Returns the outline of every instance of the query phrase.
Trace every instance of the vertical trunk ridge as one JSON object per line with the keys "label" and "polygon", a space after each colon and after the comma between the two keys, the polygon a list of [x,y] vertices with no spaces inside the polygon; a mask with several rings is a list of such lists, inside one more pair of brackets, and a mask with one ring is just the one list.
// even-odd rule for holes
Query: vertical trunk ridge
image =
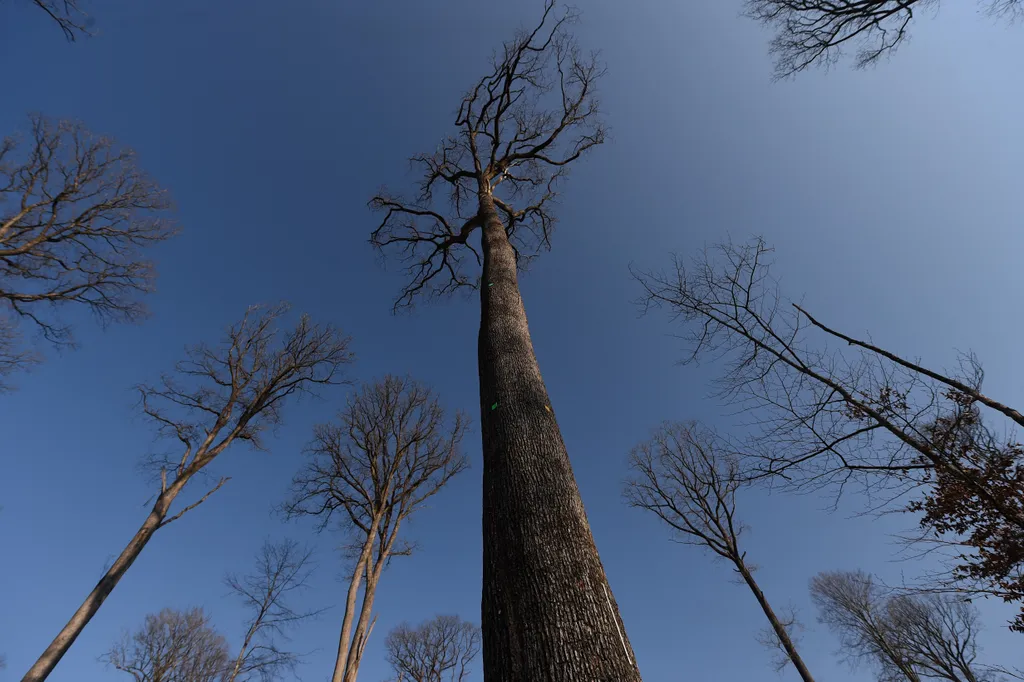
{"label": "vertical trunk ridge", "polygon": [[640,682],[641,676],[596,548],[567,454],[536,359],[517,282],[515,255],[489,194],[480,193],[480,214],[483,226],[483,276],[481,284],[481,321],[478,350],[484,466],[483,498],[483,582],[482,615],[484,675],[487,682]]}

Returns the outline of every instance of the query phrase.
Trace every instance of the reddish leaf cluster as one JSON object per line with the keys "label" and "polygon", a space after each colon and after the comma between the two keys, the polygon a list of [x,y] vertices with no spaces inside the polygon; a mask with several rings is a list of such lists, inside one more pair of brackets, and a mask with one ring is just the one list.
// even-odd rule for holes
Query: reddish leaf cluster
{"label": "reddish leaf cluster", "polygon": [[[922,513],[921,526],[941,537],[956,536],[957,545],[966,549],[958,554],[953,576],[960,580],[988,586],[985,592],[1001,597],[1005,602],[1024,602],[1024,529],[976,492],[983,488],[1004,508],[1015,510],[1018,518],[1024,518],[1024,445],[1014,442],[1000,442],[985,429],[978,408],[968,395],[950,390],[946,395],[956,407],[951,413],[936,420],[927,430],[927,435],[935,450],[943,454],[945,465],[935,467],[932,473],[934,485],[923,498],[910,504],[907,510]],[[1015,631],[1024,632],[1024,605],[1010,627]]]}

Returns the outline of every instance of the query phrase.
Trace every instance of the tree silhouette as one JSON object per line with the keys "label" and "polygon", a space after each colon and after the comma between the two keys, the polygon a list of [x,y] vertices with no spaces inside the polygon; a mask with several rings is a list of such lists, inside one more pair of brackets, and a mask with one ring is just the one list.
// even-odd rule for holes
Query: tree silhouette
{"label": "tree silhouette", "polygon": [[216,459],[237,442],[245,442],[255,449],[262,448],[262,433],[281,422],[283,407],[288,401],[328,385],[342,383],[341,371],[352,359],[348,339],[332,326],[315,324],[303,315],[293,327],[282,335],[277,325],[288,307],[283,305],[272,307],[252,306],[241,320],[229,328],[219,346],[200,345],[189,348],[186,359],[178,363],[173,374],[163,376],[158,386],[140,385],[141,410],[156,425],[158,433],[179,444],[179,456],[149,462],[159,470],[159,487],[152,506],[142,525],[69,620],[23,678],[22,682],[40,682],[48,677],[156,533],[205,502],[230,479],[223,477],[194,501],[175,510],[171,509],[190,482],[200,477]]}
{"label": "tree silhouette", "polygon": [[[576,15],[568,11],[556,17],[549,2],[538,26],[520,32],[493,57],[491,70],[463,98],[454,123],[457,132],[443,140],[435,152],[412,158],[424,174],[418,197],[410,201],[383,191],[369,202],[385,216],[370,241],[405,262],[408,282],[395,303],[396,309],[411,305],[418,296],[434,297],[462,289],[479,288],[481,319],[478,341],[481,423],[484,464],[483,535],[484,554],[482,619],[484,676],[489,680],[638,681],[638,669],[596,548],[563,441],[535,355],[517,279],[519,270],[550,243],[554,219],[551,210],[559,183],[571,164],[605,140],[594,85],[604,71],[594,55],[584,54],[567,30]],[[479,281],[471,267],[481,266]]]}
{"label": "tree silhouette", "polygon": [[[770,44],[770,52],[775,58],[775,77],[779,79],[789,77],[813,65],[832,66],[850,47],[855,50],[854,62],[857,68],[869,66],[894,53],[909,37],[909,29],[915,18],[928,8],[937,9],[940,0],[746,0],[746,15],[778,31]],[[1020,16],[1024,7],[1019,0],[985,0],[984,5],[988,14],[1012,21]]]}

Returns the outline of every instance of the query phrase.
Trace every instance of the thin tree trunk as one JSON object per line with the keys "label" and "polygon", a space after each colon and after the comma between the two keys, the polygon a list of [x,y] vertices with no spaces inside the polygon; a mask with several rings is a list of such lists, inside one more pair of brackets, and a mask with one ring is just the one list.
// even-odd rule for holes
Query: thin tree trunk
{"label": "thin tree trunk", "polygon": [[401,522],[397,520],[388,537],[386,545],[382,550],[376,562],[369,562],[365,565],[366,575],[366,582],[360,612],[360,617],[352,637],[352,643],[350,647],[343,682],[356,682],[358,671],[361,661],[362,654],[372,626],[370,618],[375,597],[375,592],[383,569],[393,547]]}
{"label": "thin tree trunk", "polygon": [[366,639],[369,635],[368,630],[379,574],[379,570],[375,569],[371,570],[367,567],[367,575],[359,619],[353,634],[352,643],[350,647],[343,682],[356,682],[362,654]]}
{"label": "thin tree trunk", "polygon": [[41,682],[46,679],[69,649],[140,554],[166,517],[171,504],[182,488],[176,483],[158,497],[145,521],[128,544],[64,627],[24,676],[21,682]]}
{"label": "thin tree trunk", "polygon": [[770,623],[784,650],[804,682],[815,682],[813,678],[796,649],[786,629],[781,623],[761,590],[743,561],[739,560],[737,564],[737,568],[758,602]]}
{"label": "thin tree trunk", "polygon": [[231,671],[222,682],[235,682],[241,672],[242,666],[245,661],[249,647],[255,634],[256,623],[253,623],[250,627],[245,636],[242,643],[238,654],[232,667]]}
{"label": "thin tree trunk", "polygon": [[564,444],[536,360],[518,284],[515,257],[490,194],[483,190],[479,195],[484,265],[481,287],[481,321],[478,350],[484,467],[483,498],[483,578],[482,621],[484,677],[489,682],[639,682],[641,677],[594,542]]}
{"label": "thin tree trunk", "polygon": [[332,677],[332,682],[344,682],[346,678],[346,668],[349,657],[352,624],[355,612],[359,588],[366,565],[370,559],[377,522],[376,520],[372,525],[353,571],[353,576],[348,590],[339,643],[338,653]]}

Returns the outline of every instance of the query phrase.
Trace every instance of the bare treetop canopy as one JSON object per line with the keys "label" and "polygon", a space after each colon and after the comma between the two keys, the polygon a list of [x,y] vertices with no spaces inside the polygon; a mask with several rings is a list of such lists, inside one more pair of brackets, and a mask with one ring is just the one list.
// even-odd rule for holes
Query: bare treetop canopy
{"label": "bare treetop canopy", "polygon": [[481,256],[468,239],[482,224],[477,198],[481,192],[492,194],[521,267],[549,245],[554,221],[551,209],[556,197],[558,181],[566,174],[568,165],[605,140],[605,129],[599,117],[594,83],[605,73],[595,54],[583,54],[566,27],[578,18],[571,9],[553,18],[554,2],[547,2],[541,23],[531,31],[522,30],[492,58],[493,71],[479,80],[463,98],[454,122],[458,132],[445,138],[434,153],[415,155],[410,161],[423,172],[417,196],[411,201],[384,191],[370,200],[370,207],[385,213],[381,225],[372,233],[371,242],[376,248],[394,252],[405,265],[409,280],[395,304],[395,309],[411,306],[418,295],[444,295],[463,287],[478,287],[465,262],[470,253],[481,266]]}
{"label": "bare treetop canopy", "polygon": [[[316,426],[308,450],[309,460],[293,480],[293,497],[283,506],[289,516],[315,516],[321,531],[336,517],[349,536],[345,549],[353,560],[332,682],[355,682],[365,647],[377,618],[370,615],[381,575],[393,556],[409,555],[413,545],[400,540],[400,531],[407,519],[468,465],[460,447],[470,422],[462,412],[449,417],[434,392],[414,379],[389,375],[364,385],[351,395],[346,406],[332,422]],[[361,607],[357,609],[358,591],[365,578]]]}
{"label": "bare treetop canopy", "polygon": [[236,596],[240,597],[250,616],[238,654],[228,664],[221,682],[271,682],[294,675],[302,656],[282,648],[282,642],[289,640],[287,632],[303,621],[321,615],[327,608],[310,611],[296,611],[289,603],[291,597],[309,587],[308,581],[312,572],[312,551],[289,539],[276,543],[266,541],[257,555],[255,571],[244,576],[229,574],[224,581]]}
{"label": "bare treetop canopy", "polygon": [[[815,65],[830,67],[849,49],[855,49],[855,65],[859,68],[869,66],[894,53],[909,37],[908,32],[913,19],[925,9],[938,10],[939,0],[746,0],[746,15],[778,30],[770,45],[770,52],[776,58],[775,71],[776,78],[786,78]],[[1021,0],[985,0],[981,3],[989,15],[1012,20],[1020,16],[1022,9]]]}
{"label": "bare treetop canopy", "polygon": [[290,396],[314,393],[318,387],[347,382],[341,377],[344,367],[353,361],[349,338],[333,325],[317,325],[306,315],[301,316],[294,328],[283,333],[278,325],[291,307],[284,303],[271,306],[251,306],[240,321],[228,328],[224,340],[217,346],[199,344],[188,349],[187,358],[176,365],[174,373],[163,375],[158,386],[139,386],[143,412],[155,422],[161,434],[179,440],[186,451],[180,464],[212,457],[223,449],[222,445],[237,439],[247,441],[255,448],[263,447],[259,435],[280,422],[282,405]]}
{"label": "bare treetop canopy", "polygon": [[471,672],[469,665],[480,650],[481,637],[479,628],[455,615],[439,615],[414,628],[403,622],[390,631],[385,642],[388,660],[396,674],[395,682],[464,682]]}
{"label": "bare treetop canopy", "polygon": [[959,596],[933,594],[924,596],[898,593],[877,583],[872,575],[859,571],[821,572],[810,581],[811,599],[819,610],[819,621],[829,627],[841,642],[841,654],[851,665],[866,662],[875,667],[880,682],[920,682],[924,679],[935,679],[950,682],[995,682],[1004,669],[980,663],[977,636],[980,626],[979,611]]}
{"label": "bare treetop canopy", "polygon": [[293,482],[294,497],[284,506],[289,515],[310,515],[319,517],[322,530],[338,512],[343,518],[343,524],[361,537],[378,533],[385,516],[387,531],[394,522],[412,513],[469,464],[460,447],[469,426],[469,417],[458,411],[450,419],[434,391],[411,378],[388,375],[377,381],[365,384],[349,397],[347,405],[333,422],[317,425],[308,449],[309,461]]}
{"label": "bare treetop canopy", "polygon": [[53,344],[71,344],[71,329],[54,314],[61,308],[72,305],[90,310],[101,322],[136,320],[146,313],[138,295],[151,291],[155,272],[142,251],[174,234],[173,226],[160,215],[171,207],[165,192],[136,167],[133,151],[117,147],[111,139],[91,134],[80,123],[55,121],[34,113],[30,118],[30,131],[26,145],[16,137],[5,138],[0,145],[0,370],[10,371],[29,359],[18,343],[17,323],[26,322]]}
{"label": "bare treetop canopy", "polygon": [[183,612],[165,608],[158,613],[147,615],[143,626],[131,633],[125,632],[121,640],[100,658],[115,669],[127,673],[137,682],[222,682],[229,659],[228,644],[224,637],[213,628],[208,617],[201,608],[193,608]]}
{"label": "bare treetop canopy", "polygon": [[624,495],[630,506],[653,512],[675,530],[680,542],[705,547],[731,561],[740,560],[738,538],[744,529],[737,519],[735,496],[742,483],[737,459],[727,448],[724,440],[712,429],[695,422],[666,423],[657,429],[651,439],[635,447],[630,454],[630,467],[633,475],[627,480]]}

